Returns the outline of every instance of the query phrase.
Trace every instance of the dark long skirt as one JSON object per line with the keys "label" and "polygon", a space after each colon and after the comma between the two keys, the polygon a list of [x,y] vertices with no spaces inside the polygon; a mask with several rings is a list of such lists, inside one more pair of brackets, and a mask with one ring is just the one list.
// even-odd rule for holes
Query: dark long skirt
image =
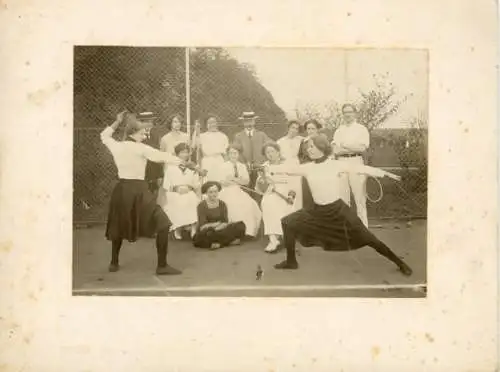
{"label": "dark long skirt", "polygon": [[171,226],[171,222],[163,210],[156,202],[156,197],[149,191],[147,182],[143,180],[125,180],[121,179],[115,187],[112,193],[109,210],[106,232],[106,238],[109,240],[116,240],[123,239],[133,243],[140,237],[152,238],[158,232]]}
{"label": "dark long skirt", "polygon": [[228,246],[232,242],[237,239],[243,239],[245,236],[246,225],[242,222],[237,222],[233,223],[229,223],[227,227],[221,230],[217,231],[215,229],[211,228],[202,231],[198,231],[193,238],[193,243],[195,247],[202,248],[210,248],[213,243],[218,243],[222,247]]}
{"label": "dark long skirt", "polygon": [[374,242],[378,242],[378,238],[370,232],[358,217],[356,213],[343,201],[340,199],[328,205],[311,205],[282,218],[282,224],[288,228],[293,229],[296,233],[297,240],[305,247],[316,246],[320,246],[329,251],[340,251],[355,250]]}

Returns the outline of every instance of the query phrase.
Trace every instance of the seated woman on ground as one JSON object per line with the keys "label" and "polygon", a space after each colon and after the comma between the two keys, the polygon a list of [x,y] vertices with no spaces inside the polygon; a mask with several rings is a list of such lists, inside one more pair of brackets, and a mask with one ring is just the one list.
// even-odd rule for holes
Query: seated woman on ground
{"label": "seated woman on ground", "polygon": [[163,188],[166,190],[166,200],[162,207],[165,211],[172,222],[171,230],[174,230],[174,238],[178,240],[182,239],[182,230],[186,228],[190,230],[191,238],[193,238],[196,232],[197,214],[197,206],[199,202],[200,187],[200,183],[198,174],[188,167],[189,153],[189,146],[185,143],[180,143],[175,146],[175,155],[181,159],[181,164],[177,166],[173,165],[166,166]]}
{"label": "seated woman on ground", "polygon": [[198,248],[215,249],[231,245],[240,244],[241,240],[245,234],[245,225],[242,221],[236,222],[228,222],[228,211],[227,206],[223,201],[219,199],[219,193],[221,189],[220,183],[213,181],[207,181],[201,188],[202,193],[206,195],[206,198],[198,204],[197,210],[198,218],[198,227],[193,239],[193,245]]}

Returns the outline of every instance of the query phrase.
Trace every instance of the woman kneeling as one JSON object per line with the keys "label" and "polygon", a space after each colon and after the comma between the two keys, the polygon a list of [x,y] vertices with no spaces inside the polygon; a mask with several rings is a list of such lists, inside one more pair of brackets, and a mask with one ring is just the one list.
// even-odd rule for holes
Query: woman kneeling
{"label": "woman kneeling", "polygon": [[193,240],[194,246],[199,248],[216,249],[227,246],[231,244],[239,244],[245,235],[245,224],[241,222],[228,223],[228,210],[226,205],[223,201],[219,199],[219,193],[221,189],[220,183],[213,181],[209,181],[204,184],[201,189],[202,193],[206,195],[206,199],[199,203],[197,208],[198,218],[198,228]]}

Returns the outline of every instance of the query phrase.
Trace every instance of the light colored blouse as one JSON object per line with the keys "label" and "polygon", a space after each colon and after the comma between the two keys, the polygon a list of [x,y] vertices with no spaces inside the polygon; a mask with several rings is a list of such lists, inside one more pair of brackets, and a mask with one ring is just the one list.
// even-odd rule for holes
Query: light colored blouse
{"label": "light colored blouse", "polygon": [[100,135],[102,143],[108,148],[112,155],[118,171],[118,175],[120,179],[131,179],[144,180],[146,165],[148,160],[153,162],[162,163],[166,162],[179,164],[180,159],[170,154],[162,152],[154,148],[143,143],[132,141],[118,141],[113,138],[114,129],[109,126],[102,131]]}
{"label": "light colored blouse", "polygon": [[175,147],[180,143],[184,143],[189,144],[189,137],[187,133],[181,132],[177,132],[171,131],[162,137],[160,141],[160,150],[171,154],[175,154]]}
{"label": "light colored blouse", "polygon": [[171,190],[175,187],[182,186],[189,186],[195,189],[200,188],[200,181],[198,176],[195,172],[190,169],[184,169],[184,171],[177,165],[169,165],[166,167],[163,187],[167,190]]}
{"label": "light colored blouse", "polygon": [[292,160],[293,161],[298,161],[299,152],[301,144],[304,138],[300,136],[297,136],[293,138],[289,138],[288,136],[284,136],[277,141],[277,143],[280,147],[280,151],[283,158],[288,161]]}
{"label": "light colored blouse", "polygon": [[200,143],[203,156],[210,157],[210,156],[221,155],[225,153],[229,145],[229,141],[227,136],[223,133],[219,131],[212,132],[208,131],[200,134]]}
{"label": "light colored blouse", "polygon": [[248,185],[250,179],[247,167],[243,163],[239,162],[233,163],[229,161],[225,161],[220,167],[218,171],[218,175],[220,180],[227,180],[237,176],[241,180],[240,184],[244,185]]}
{"label": "light colored blouse", "polygon": [[288,172],[303,175],[307,180],[315,203],[319,205],[325,205],[330,204],[340,199],[344,192],[344,188],[340,178],[343,173],[357,173],[382,178],[388,173],[380,169],[355,163],[349,163],[332,159],[328,159],[321,163],[310,162],[296,166],[284,165],[279,169],[276,168],[272,171],[279,172]]}

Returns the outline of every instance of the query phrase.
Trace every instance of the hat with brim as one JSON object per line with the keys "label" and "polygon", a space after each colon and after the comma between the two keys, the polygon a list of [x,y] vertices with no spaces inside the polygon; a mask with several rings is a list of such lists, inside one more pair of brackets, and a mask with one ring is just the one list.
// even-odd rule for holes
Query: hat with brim
{"label": "hat with brim", "polygon": [[148,121],[153,120],[157,118],[152,112],[142,112],[137,114],[137,119],[141,121]]}
{"label": "hat with brim", "polygon": [[257,116],[256,116],[254,112],[243,112],[242,116],[239,117],[240,120],[247,120],[256,119],[259,117]]}

